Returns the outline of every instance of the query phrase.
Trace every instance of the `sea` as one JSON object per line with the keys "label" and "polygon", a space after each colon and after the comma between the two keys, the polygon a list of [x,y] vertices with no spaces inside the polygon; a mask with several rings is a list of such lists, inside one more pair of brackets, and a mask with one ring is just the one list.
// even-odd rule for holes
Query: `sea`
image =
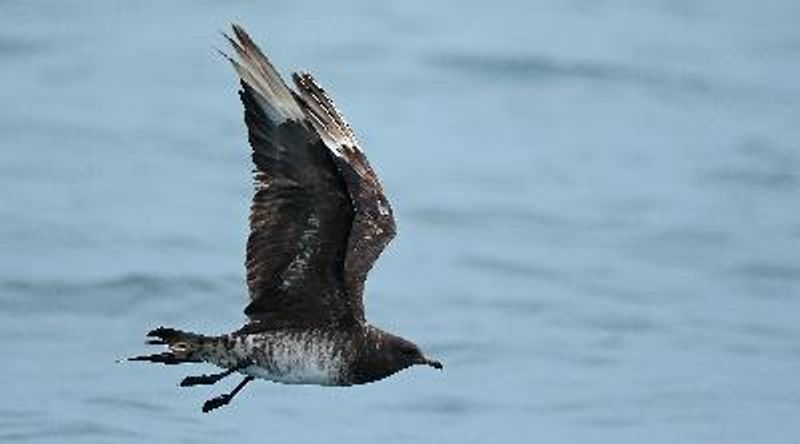
{"label": "sea", "polygon": [[[615,443],[799,443],[800,434],[800,1],[746,0],[308,1],[4,0],[0,2],[0,442],[27,443]],[[352,124],[393,205],[399,232],[371,272],[365,294],[367,317],[373,324],[410,339],[445,364],[444,372],[417,366],[378,383],[345,388],[282,385],[261,381],[251,384],[227,407],[206,415],[199,410],[205,400],[231,389],[239,381],[232,377],[213,387],[178,388],[183,376],[214,371],[210,366],[159,366],[118,360],[154,350],[144,344],[144,333],[162,325],[217,335],[239,328],[245,320],[244,252],[251,194],[251,165],[235,73],[219,53],[231,23],[242,23],[285,75],[297,70],[312,71]]]}

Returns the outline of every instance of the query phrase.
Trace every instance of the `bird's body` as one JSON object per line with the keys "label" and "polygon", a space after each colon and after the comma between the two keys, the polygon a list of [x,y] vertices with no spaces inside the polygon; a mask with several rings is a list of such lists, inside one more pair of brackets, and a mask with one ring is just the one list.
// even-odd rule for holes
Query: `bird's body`
{"label": "bird's body", "polygon": [[235,369],[240,373],[261,379],[288,384],[347,385],[346,365],[347,355],[346,351],[351,345],[352,339],[348,332],[298,329],[293,330],[282,329],[267,332],[244,334],[235,333],[206,339],[199,351],[198,358],[224,369]]}
{"label": "bird's body", "polygon": [[[372,373],[369,367],[372,355],[380,353],[387,340],[402,340],[374,327],[368,325],[349,329],[280,329],[258,332],[237,331],[226,335],[212,337],[185,333],[171,329],[155,329],[153,336],[163,336],[173,343],[171,353],[181,359],[207,362],[224,369],[231,370],[257,378],[287,384],[307,384],[333,386],[345,386],[364,383],[379,379],[401,369],[387,366]],[[178,335],[182,339],[173,341],[170,335]]]}
{"label": "bird's body", "polygon": [[289,384],[348,385],[377,381],[412,365],[421,364],[441,368],[441,363],[426,358],[415,344],[366,324],[362,298],[367,272],[395,234],[394,215],[377,178],[349,126],[324,91],[307,72],[292,75],[297,90],[291,90],[244,30],[234,24],[235,39],[228,38],[238,58],[227,57],[241,77],[241,95],[255,170],[246,263],[250,301],[244,311],[249,320],[241,329],[223,336],[208,336],[162,327],[147,333],[151,344],[167,345],[167,352],[130,359],[165,363],[208,362],[226,370],[220,374],[186,377],[181,386],[211,384],[235,372],[246,377],[231,393],[209,400],[202,410],[209,411],[227,403],[254,377]]}

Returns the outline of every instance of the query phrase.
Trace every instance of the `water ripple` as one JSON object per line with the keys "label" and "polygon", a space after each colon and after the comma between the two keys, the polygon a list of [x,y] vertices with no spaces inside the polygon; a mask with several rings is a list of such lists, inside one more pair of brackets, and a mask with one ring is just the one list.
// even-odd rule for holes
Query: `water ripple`
{"label": "water ripple", "polygon": [[138,306],[170,295],[193,294],[213,294],[221,291],[226,285],[239,280],[234,277],[163,276],[146,274],[132,274],[116,278],[75,282],[59,280],[42,281],[24,280],[7,280],[0,283],[0,291],[5,295],[0,301],[0,309],[20,313],[30,313],[60,311],[73,312],[93,312],[111,315],[121,315]]}
{"label": "water ripple", "polygon": [[134,438],[140,436],[140,433],[124,428],[100,423],[93,421],[75,421],[66,423],[43,426],[41,424],[16,430],[12,428],[0,432],[0,441],[28,441],[42,439],[54,440],[58,441],[84,438],[107,439],[114,437],[119,438]]}
{"label": "water ripple", "polygon": [[471,256],[461,257],[459,262],[469,268],[488,272],[497,275],[503,275],[507,277],[513,277],[549,281],[560,281],[564,279],[563,275],[552,268],[534,265],[506,259]]}
{"label": "water ripple", "polygon": [[800,267],[786,264],[769,262],[751,262],[733,268],[732,272],[737,275],[748,278],[752,278],[760,280],[790,282],[800,281]]}
{"label": "water ripple", "polygon": [[614,83],[625,85],[637,85],[697,92],[703,92],[710,89],[710,82],[698,75],[674,72],[588,60],[566,60],[539,54],[514,55],[484,54],[463,54],[454,53],[428,56],[427,62],[431,65],[472,74],[481,75],[520,81],[572,80]]}
{"label": "water ripple", "polygon": [[37,54],[43,52],[46,47],[40,43],[30,40],[23,39],[6,35],[7,36],[0,36],[0,58],[7,58],[28,56]]}
{"label": "water ripple", "polygon": [[567,221],[551,213],[535,209],[495,205],[480,205],[478,209],[461,209],[434,207],[415,208],[407,212],[408,217],[421,224],[451,228],[493,227],[515,225],[528,227],[532,226],[551,227],[564,227],[568,225]]}

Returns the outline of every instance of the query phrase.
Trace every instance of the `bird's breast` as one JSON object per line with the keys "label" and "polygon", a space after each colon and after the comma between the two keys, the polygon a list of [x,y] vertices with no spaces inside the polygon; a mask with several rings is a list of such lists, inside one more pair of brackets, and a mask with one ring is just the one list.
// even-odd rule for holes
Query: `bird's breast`
{"label": "bird's breast", "polygon": [[346,364],[342,351],[344,346],[341,342],[342,338],[332,337],[321,332],[309,331],[293,332],[271,332],[248,335],[242,338],[241,344],[244,354],[252,364],[240,372],[251,376],[276,382],[292,384],[340,385]]}

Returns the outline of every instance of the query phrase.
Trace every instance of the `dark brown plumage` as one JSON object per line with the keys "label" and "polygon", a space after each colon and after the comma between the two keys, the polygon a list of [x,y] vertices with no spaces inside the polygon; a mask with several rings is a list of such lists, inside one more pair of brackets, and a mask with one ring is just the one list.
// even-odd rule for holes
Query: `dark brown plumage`
{"label": "dark brown plumage", "polygon": [[396,231],[393,213],[379,181],[350,128],[329,97],[309,73],[297,73],[292,76],[297,90],[293,92],[242,28],[233,25],[235,38],[227,37],[238,58],[227,57],[240,76],[241,95],[252,154],[255,191],[252,203],[246,257],[247,278],[250,300],[244,311],[250,321],[241,329],[223,336],[205,336],[162,327],[149,333],[152,343],[169,347],[166,352],[131,359],[163,363],[210,362],[226,369],[224,373],[186,378],[181,385],[211,384],[235,371],[247,376],[232,393],[208,401],[205,412],[225,404],[255,376],[279,382],[330,385],[348,385],[376,381],[417,363],[441,368],[441,363],[426,358],[415,344],[366,324],[362,295],[367,274]]}

